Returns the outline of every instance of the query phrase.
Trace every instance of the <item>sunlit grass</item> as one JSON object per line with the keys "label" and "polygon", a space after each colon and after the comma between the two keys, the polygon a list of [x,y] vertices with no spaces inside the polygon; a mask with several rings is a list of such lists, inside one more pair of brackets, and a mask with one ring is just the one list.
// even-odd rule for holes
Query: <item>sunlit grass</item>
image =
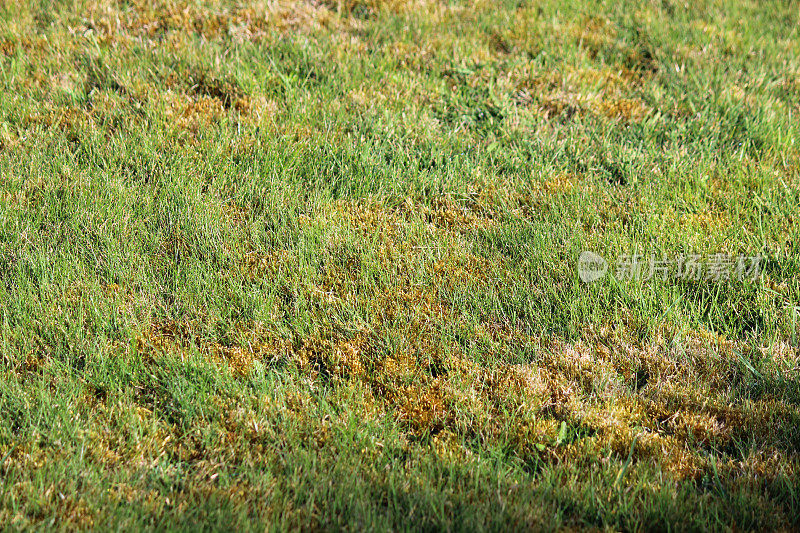
{"label": "sunlit grass", "polygon": [[[800,224],[800,28],[797,7],[785,2],[417,2],[356,0],[336,2],[4,2],[0,10],[0,523],[13,528],[339,529],[641,529],[798,528],[800,466]],[[758,279],[581,282],[575,267],[583,249],[612,260],[625,254],[765,256],[764,270]]]}

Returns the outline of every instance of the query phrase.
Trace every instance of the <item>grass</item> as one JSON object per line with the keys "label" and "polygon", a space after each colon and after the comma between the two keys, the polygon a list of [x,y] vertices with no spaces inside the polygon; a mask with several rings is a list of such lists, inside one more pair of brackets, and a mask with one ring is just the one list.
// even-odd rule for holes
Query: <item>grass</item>
{"label": "grass", "polygon": [[[790,1],[625,2],[368,0],[245,2],[63,0],[55,3],[7,0],[0,4],[0,521],[10,529],[510,529],[729,530],[800,529],[800,144],[800,13]],[[604,256],[765,255],[763,274],[755,280],[603,280],[584,285],[575,270],[583,249]]]}

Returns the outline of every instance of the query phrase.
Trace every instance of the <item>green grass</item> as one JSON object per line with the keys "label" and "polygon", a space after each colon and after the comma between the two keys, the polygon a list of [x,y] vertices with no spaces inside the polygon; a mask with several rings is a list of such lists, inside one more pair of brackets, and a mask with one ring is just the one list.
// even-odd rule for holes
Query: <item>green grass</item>
{"label": "green grass", "polygon": [[[378,0],[245,2],[64,0],[54,3],[8,0],[0,5],[0,524],[10,529],[507,529],[735,530],[800,529],[800,11],[787,1],[487,2]],[[755,280],[579,280],[576,261],[584,249],[612,260],[626,254],[674,257],[685,253],[766,256],[763,275]]]}

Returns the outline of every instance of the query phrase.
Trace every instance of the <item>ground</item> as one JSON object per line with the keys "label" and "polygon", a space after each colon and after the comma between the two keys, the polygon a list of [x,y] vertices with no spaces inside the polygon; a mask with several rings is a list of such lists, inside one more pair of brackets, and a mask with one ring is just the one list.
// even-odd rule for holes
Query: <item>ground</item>
{"label": "ground", "polygon": [[[800,522],[800,9],[788,1],[658,0],[639,2],[485,0],[35,1],[4,0],[0,10],[0,524],[15,529],[507,529],[798,529]],[[651,258],[764,256],[758,275],[625,278],[618,259],[636,254]],[[578,256],[587,249],[609,260],[608,275],[589,284],[579,279]]]}

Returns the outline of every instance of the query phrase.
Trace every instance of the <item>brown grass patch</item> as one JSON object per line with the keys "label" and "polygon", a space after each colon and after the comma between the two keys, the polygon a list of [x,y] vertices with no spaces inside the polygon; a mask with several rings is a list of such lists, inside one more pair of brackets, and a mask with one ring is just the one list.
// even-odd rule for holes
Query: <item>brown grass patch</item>
{"label": "brown grass patch", "polygon": [[100,41],[106,43],[123,42],[135,39],[152,40],[163,34],[179,33],[188,34],[197,33],[208,39],[217,39],[231,37],[236,40],[259,40],[268,37],[270,30],[286,31],[315,31],[327,26],[335,20],[329,9],[324,6],[310,2],[283,0],[276,2],[259,2],[244,5],[227,6],[214,1],[201,5],[185,1],[158,0],[154,2],[137,0],[129,10],[121,10],[106,4],[96,3],[90,4],[83,18],[87,23],[71,29],[75,33],[85,33],[90,30],[98,35]]}
{"label": "brown grass patch", "polygon": [[500,83],[512,94],[512,98],[519,104],[527,107],[532,106],[541,117],[548,120],[556,119],[569,120],[579,117],[588,116],[604,117],[608,119],[639,123],[650,115],[653,111],[638,98],[632,96],[631,91],[641,85],[642,79],[639,74],[623,66],[618,68],[586,69],[567,68],[564,72],[537,71],[529,67],[515,67]]}
{"label": "brown grass patch", "polygon": [[241,344],[225,346],[215,341],[204,340],[198,334],[201,324],[199,320],[187,321],[160,320],[153,323],[139,335],[136,344],[137,351],[150,358],[171,354],[184,354],[193,349],[204,358],[212,362],[228,366],[232,372],[238,375],[244,375],[250,372],[257,361],[267,364],[273,363],[290,352],[290,343],[286,340],[276,336],[262,326],[252,325],[246,328],[239,326],[234,333],[239,333]]}

